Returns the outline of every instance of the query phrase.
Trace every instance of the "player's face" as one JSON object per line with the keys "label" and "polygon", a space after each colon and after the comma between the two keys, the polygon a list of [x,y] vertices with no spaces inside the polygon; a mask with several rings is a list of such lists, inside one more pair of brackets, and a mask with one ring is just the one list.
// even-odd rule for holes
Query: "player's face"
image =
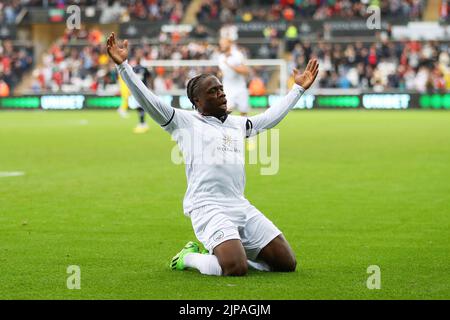
{"label": "player's face", "polygon": [[198,90],[197,102],[196,104],[200,112],[206,115],[222,115],[227,109],[227,102],[225,94],[223,90],[223,86],[219,79],[215,76],[211,76],[203,80]]}

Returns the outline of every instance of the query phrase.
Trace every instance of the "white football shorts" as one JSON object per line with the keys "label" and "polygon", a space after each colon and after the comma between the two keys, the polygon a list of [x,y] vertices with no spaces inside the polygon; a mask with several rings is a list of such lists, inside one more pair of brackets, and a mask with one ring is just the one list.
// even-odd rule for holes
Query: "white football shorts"
{"label": "white football shorts", "polygon": [[195,234],[198,239],[212,255],[214,248],[225,241],[234,239],[241,240],[249,260],[256,260],[258,253],[282,232],[255,207],[248,203],[239,206],[227,207],[215,205],[207,205],[199,208],[192,211],[190,215]]}

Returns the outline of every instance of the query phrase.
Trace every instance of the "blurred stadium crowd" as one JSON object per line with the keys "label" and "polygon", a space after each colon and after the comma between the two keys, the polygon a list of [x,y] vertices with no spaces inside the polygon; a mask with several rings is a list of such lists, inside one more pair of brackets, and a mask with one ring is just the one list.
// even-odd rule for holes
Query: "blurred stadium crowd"
{"label": "blurred stadium crowd", "polygon": [[[282,58],[288,61],[289,69],[304,67],[309,58],[319,58],[321,69],[317,88],[358,88],[380,92],[386,90],[415,90],[419,92],[442,92],[450,89],[450,49],[447,42],[394,40],[387,34],[382,35],[375,41],[337,42],[321,39],[303,39],[293,22],[283,33],[269,28],[261,32],[262,41],[257,52],[246,47],[245,43],[240,43],[240,48],[248,59],[259,58]],[[100,29],[83,27],[79,30],[68,30],[48,48],[39,61],[33,61],[33,54],[29,47],[14,46],[10,40],[0,41],[0,95],[10,95],[26,71],[32,71],[30,89],[33,93],[54,92],[72,92],[111,93],[117,89],[117,71],[105,52],[105,36]],[[264,1],[264,5],[252,0],[202,0],[195,14],[199,22],[220,21],[228,28],[237,22],[264,21],[292,21],[299,18],[322,20],[335,17],[346,19],[365,16],[369,5],[378,4],[383,15],[417,20],[422,18],[425,0],[361,0],[292,0]],[[199,23],[192,31],[183,33],[159,33],[158,44],[142,41],[132,47],[131,63],[139,63],[145,67],[153,60],[179,60],[216,59],[220,53],[217,43],[218,36],[224,29],[212,31]],[[78,4],[109,10],[108,15],[121,22],[133,20],[154,21],[166,21],[172,24],[181,24],[189,1],[175,0],[96,1],[80,0]],[[182,67],[176,68],[148,67],[151,75],[150,84],[155,91],[184,90],[187,79],[200,72],[217,72],[217,68]],[[13,0],[0,2],[0,23],[13,23],[22,7],[41,7],[50,6],[64,8],[68,2],[63,0]],[[264,94],[271,78],[268,69],[255,67],[248,80],[251,94]]]}
{"label": "blurred stadium crowd", "polygon": [[91,6],[101,10],[105,10],[111,21],[127,22],[131,19],[137,19],[153,21],[163,20],[178,24],[181,20],[186,6],[189,2],[188,0],[149,0],[121,1],[99,0],[98,1],[88,0],[67,1],[65,0],[2,0],[0,3],[0,22],[13,23],[17,15],[23,7],[34,8],[49,8],[51,7],[64,9],[69,5]]}
{"label": "blurred stadium crowd", "polygon": [[[424,7],[424,0],[367,0],[363,1],[347,0],[274,0],[259,1],[255,0],[202,0],[202,3],[196,15],[199,21],[218,19],[223,22],[234,20],[249,22],[253,20],[268,21],[278,21],[282,19],[289,21],[299,18],[311,18],[317,20],[322,20],[333,17],[350,18],[368,16],[367,9],[370,5],[380,6],[383,16],[400,17],[405,17],[412,20],[421,19]],[[12,23],[22,7],[55,7],[63,8],[67,5],[73,4],[90,6],[108,10],[108,14],[122,22],[129,21],[129,19],[137,19],[153,21],[162,20],[179,23],[183,17],[186,7],[189,2],[188,0],[141,0],[121,1],[101,0],[97,1],[89,0],[68,1],[64,0],[5,0],[0,3],[0,22]]]}
{"label": "blurred stadium crowd", "polygon": [[0,41],[0,96],[6,96],[10,95],[15,87],[20,81],[25,72],[31,69],[33,62],[32,53],[30,49],[26,47],[15,47],[9,39],[4,41]]}
{"label": "blurred stadium crowd", "polygon": [[367,8],[371,5],[376,5],[380,7],[383,16],[400,17],[408,18],[412,20],[421,19],[424,6],[424,0],[383,0],[371,1],[367,0],[363,1],[347,0],[294,0],[264,1],[271,6],[261,6],[259,1],[255,0],[239,1],[203,0],[201,7],[197,14],[197,20],[202,21],[213,19],[219,19],[223,22],[234,20],[236,16],[241,21],[248,22],[253,20],[266,21],[278,21],[281,19],[291,21],[297,18],[311,18],[315,20],[322,20],[335,17],[346,18],[364,17],[368,15]]}
{"label": "blurred stadium crowd", "polygon": [[320,78],[320,86],[324,88],[351,88],[372,89],[377,92],[392,89],[411,90],[421,92],[443,92],[450,88],[450,81],[449,64],[450,60],[448,44],[444,44],[434,41],[423,42],[413,41],[396,42],[385,39],[376,43],[335,44],[322,42],[313,45],[307,42],[301,42],[297,43],[291,53],[291,61],[292,67],[302,65],[312,57],[318,57],[321,63],[322,74]]}

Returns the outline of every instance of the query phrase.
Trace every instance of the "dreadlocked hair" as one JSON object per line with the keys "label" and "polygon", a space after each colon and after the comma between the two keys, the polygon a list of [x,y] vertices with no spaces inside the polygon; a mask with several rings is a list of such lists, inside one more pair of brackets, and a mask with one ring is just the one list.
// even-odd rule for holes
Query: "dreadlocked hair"
{"label": "dreadlocked hair", "polygon": [[193,109],[197,109],[197,106],[195,105],[194,98],[196,96],[196,92],[200,83],[205,79],[214,75],[210,74],[200,74],[190,79],[187,84],[187,95],[189,99],[192,104]]}

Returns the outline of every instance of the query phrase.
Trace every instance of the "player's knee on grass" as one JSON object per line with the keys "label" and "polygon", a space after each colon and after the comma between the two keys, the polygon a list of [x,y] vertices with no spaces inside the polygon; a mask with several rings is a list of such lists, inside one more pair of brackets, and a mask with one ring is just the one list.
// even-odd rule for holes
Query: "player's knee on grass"
{"label": "player's knee on grass", "polygon": [[283,235],[280,235],[270,242],[266,247],[262,249],[258,257],[260,259],[267,263],[271,267],[272,271],[279,272],[295,272],[297,265],[297,261],[294,253],[289,244]]}
{"label": "player's knee on grass", "polygon": [[297,266],[297,261],[295,257],[292,253],[285,251],[281,251],[269,262],[267,262],[271,268],[273,272],[293,272],[296,270]]}
{"label": "player's knee on grass", "polygon": [[278,270],[274,270],[276,271],[285,272],[293,272],[296,270],[297,264],[296,257],[291,254],[287,254],[282,260],[281,258],[277,267]]}
{"label": "player's knee on grass", "polygon": [[222,269],[222,272],[224,276],[244,276],[247,274],[248,270],[248,265],[246,260],[244,261],[239,261],[235,259],[231,259],[234,261],[227,261],[221,265]]}
{"label": "player's knee on grass", "polygon": [[247,258],[244,249],[240,240],[229,240],[218,245],[214,250],[214,254],[218,259],[220,265],[222,269],[222,274],[225,276],[243,276],[247,274],[248,270]]}

